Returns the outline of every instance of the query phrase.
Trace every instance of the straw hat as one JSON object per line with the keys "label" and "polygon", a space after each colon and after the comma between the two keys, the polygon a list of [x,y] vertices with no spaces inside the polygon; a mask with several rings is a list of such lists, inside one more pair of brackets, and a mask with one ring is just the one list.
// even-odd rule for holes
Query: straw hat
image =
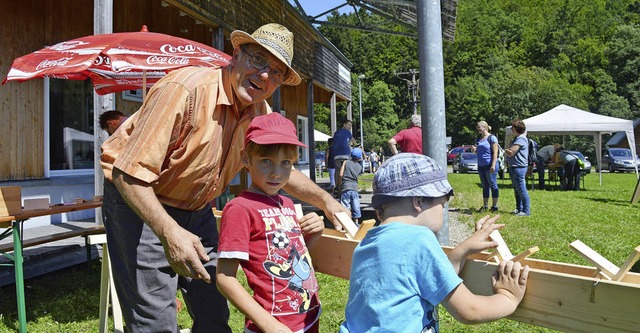
{"label": "straw hat", "polygon": [[285,27],[279,24],[273,23],[269,23],[260,27],[250,35],[244,31],[238,30],[233,31],[230,36],[232,44],[234,48],[244,44],[251,43],[257,44],[263,47],[288,67],[287,74],[282,84],[285,85],[296,85],[301,82],[301,78],[291,66],[293,55],[293,34]]}

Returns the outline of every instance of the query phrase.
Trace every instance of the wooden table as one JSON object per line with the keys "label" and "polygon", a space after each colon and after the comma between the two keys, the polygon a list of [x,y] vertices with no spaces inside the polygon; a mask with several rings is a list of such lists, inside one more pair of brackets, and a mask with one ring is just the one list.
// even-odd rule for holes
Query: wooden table
{"label": "wooden table", "polygon": [[23,239],[22,234],[24,222],[29,219],[35,217],[52,215],[101,207],[103,201],[99,200],[93,200],[80,203],[60,204],[50,206],[48,209],[30,210],[23,210],[20,214],[16,214],[12,216],[6,216],[0,217],[0,228],[9,228],[0,235],[0,241],[12,234],[13,238],[14,254],[2,253],[12,261],[15,270],[16,290],[17,306],[20,332],[27,332],[26,327],[26,314],[24,288],[23,267],[23,253],[22,249]]}

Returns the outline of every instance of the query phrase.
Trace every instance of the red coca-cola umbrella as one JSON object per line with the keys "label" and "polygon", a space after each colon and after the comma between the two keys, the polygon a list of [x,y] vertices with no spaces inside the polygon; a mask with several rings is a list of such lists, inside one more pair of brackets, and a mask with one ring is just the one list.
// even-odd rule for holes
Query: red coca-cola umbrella
{"label": "red coca-cola umbrella", "polygon": [[187,39],[163,34],[148,32],[147,27],[143,26],[141,32],[116,33],[87,36],[56,44],[15,59],[3,84],[9,81],[22,81],[45,77],[76,80],[91,79],[97,93],[101,95],[114,92],[145,88],[156,82],[169,71],[187,66],[220,67],[229,65],[230,56],[212,47]]}

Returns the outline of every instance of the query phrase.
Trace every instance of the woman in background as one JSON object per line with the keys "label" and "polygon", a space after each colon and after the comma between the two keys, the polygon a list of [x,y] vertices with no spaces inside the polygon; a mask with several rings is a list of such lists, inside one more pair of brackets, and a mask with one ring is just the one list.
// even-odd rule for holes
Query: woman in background
{"label": "woman in background", "polygon": [[510,147],[504,150],[507,157],[508,168],[514,189],[516,202],[516,209],[511,213],[517,216],[530,216],[530,198],[526,186],[526,175],[528,168],[528,140],[526,136],[526,126],[523,121],[519,119],[512,120],[511,129],[512,133],[515,137],[512,141]]}
{"label": "woman in background", "polygon": [[483,212],[489,210],[488,204],[490,193],[492,198],[492,205],[490,209],[491,212],[498,212],[498,207],[499,191],[497,181],[497,176],[499,168],[498,161],[498,141],[496,137],[489,132],[491,128],[486,121],[479,121],[475,127],[479,135],[476,144],[474,148],[477,155],[478,167],[478,171],[483,190],[483,206],[477,210]]}

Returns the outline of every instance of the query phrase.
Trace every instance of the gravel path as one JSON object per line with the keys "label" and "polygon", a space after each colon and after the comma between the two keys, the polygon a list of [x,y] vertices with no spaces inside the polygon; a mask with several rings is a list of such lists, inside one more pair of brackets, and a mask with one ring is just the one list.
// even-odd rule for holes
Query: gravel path
{"label": "gravel path", "polygon": [[451,246],[456,246],[470,236],[473,232],[472,228],[466,224],[460,221],[459,217],[460,213],[456,211],[449,210],[448,214],[449,220],[449,240]]}

